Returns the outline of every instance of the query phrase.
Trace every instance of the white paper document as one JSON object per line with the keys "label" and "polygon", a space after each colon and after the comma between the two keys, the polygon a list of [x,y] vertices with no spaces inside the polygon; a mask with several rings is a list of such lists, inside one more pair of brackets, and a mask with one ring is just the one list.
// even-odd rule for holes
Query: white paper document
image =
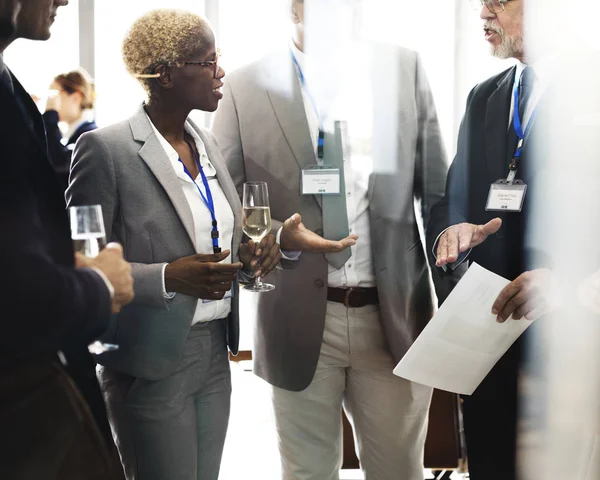
{"label": "white paper document", "polygon": [[518,338],[533,322],[522,319],[516,321],[510,318],[503,324],[496,322],[496,316],[491,313],[492,305],[503,288],[511,282],[473,263],[420,335],[394,370],[394,374],[409,380],[439,389],[462,394],[471,395],[495,364]]}

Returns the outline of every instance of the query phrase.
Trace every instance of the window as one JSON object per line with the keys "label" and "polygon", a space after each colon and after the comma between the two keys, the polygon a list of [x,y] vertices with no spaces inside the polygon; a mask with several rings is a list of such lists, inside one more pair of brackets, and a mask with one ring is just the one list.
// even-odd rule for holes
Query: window
{"label": "window", "polygon": [[[78,24],[79,4],[78,0],[71,0],[68,6],[61,8],[52,29],[51,39],[45,42],[41,42],[19,39],[9,46],[5,53],[5,60],[8,65],[27,91],[43,99],[53,79],[57,75],[79,67],[79,31]],[[42,100],[42,104],[43,109],[46,101]]]}

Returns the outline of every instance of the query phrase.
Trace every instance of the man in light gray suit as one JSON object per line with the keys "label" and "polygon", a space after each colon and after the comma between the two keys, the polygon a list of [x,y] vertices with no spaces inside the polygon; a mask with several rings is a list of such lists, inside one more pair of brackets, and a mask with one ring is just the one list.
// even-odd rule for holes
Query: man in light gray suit
{"label": "man in light gray suit", "polygon": [[[325,116],[321,106],[327,97],[316,97],[319,79],[331,87],[332,75],[308,76],[314,56],[304,54],[304,2],[292,1],[294,36],[290,46],[230,75],[212,128],[238,191],[245,181],[268,181],[272,213],[282,250],[303,252],[270,277],[276,291],[259,297],[255,343],[255,373],[273,385],[273,399],[284,480],[338,480],[341,463],[341,409],[343,405],[354,427],[362,468],[368,480],[423,479],[423,453],[431,389],[394,376],[392,370],[433,315],[430,275],[419,233],[414,201],[420,200],[420,215],[426,222],[430,206],[443,195],[447,166],[432,96],[418,54],[402,48],[393,49],[398,102],[393,108],[399,128],[394,137],[397,154],[384,160],[392,165],[392,174],[374,173],[371,164],[379,161],[365,145],[360,127],[367,117],[363,110],[370,87],[353,89],[345,96],[340,83],[340,101],[333,101]],[[371,73],[361,50],[353,51],[354,71]],[[318,45],[321,52],[331,50],[331,45]],[[313,194],[323,187],[330,195]],[[329,29],[336,19],[327,17]],[[307,6],[320,8],[316,1]]]}

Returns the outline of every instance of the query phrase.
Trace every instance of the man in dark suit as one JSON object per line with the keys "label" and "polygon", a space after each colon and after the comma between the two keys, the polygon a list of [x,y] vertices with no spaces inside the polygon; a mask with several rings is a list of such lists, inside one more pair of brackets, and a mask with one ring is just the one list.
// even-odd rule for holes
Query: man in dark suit
{"label": "man in dark suit", "polygon": [[[526,229],[530,220],[532,197],[537,196],[536,183],[543,160],[539,142],[530,141],[544,128],[546,87],[554,77],[553,63],[548,56],[525,48],[523,38],[523,22],[524,0],[482,0],[481,18],[484,22],[484,32],[493,54],[501,58],[516,58],[517,65],[477,85],[470,93],[459,135],[457,153],[450,170],[444,198],[432,208],[427,235],[428,248],[436,268],[443,274],[450,275],[466,258],[510,280],[510,284],[501,292],[492,309],[499,322],[505,322],[512,314],[513,321],[521,319],[534,320],[556,309],[551,293],[556,280],[548,256],[527,240]],[[516,478],[516,436],[518,379],[526,334],[502,358],[472,396],[464,398],[464,414],[470,474],[473,480]],[[502,204],[502,194],[505,190],[524,197],[523,205]]]}
{"label": "man in dark suit", "polygon": [[[0,290],[2,329],[0,344],[0,423],[5,440],[0,455],[0,478],[21,479],[98,479],[119,478],[107,439],[102,437],[102,431],[109,433],[104,408],[94,376],[94,365],[86,346],[106,330],[111,312],[117,312],[134,298],[130,265],[123,260],[120,245],[109,246],[94,259],[78,256],[75,264],[63,192],[48,160],[45,130],[41,116],[29,96],[4,64],[2,53],[15,38],[47,39],[58,7],[68,4],[67,0],[0,0],[0,157],[2,172],[0,176],[0,220],[4,228],[0,240],[0,262],[3,268],[3,284]],[[86,397],[85,401],[73,380],[77,382]]]}

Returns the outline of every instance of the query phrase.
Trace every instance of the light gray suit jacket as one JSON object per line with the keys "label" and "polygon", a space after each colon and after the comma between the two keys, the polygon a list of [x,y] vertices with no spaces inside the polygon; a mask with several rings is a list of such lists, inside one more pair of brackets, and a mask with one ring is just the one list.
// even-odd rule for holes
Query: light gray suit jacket
{"label": "light gray suit jacket", "polygon": [[[176,368],[191,325],[197,299],[179,293],[170,301],[164,299],[162,271],[164,264],[196,253],[194,224],[191,210],[172,166],[142,107],[128,120],[83,135],[77,143],[71,167],[70,183],[66,196],[69,205],[101,204],[108,241],[116,241],[123,245],[125,258],[132,263],[135,293],[134,301],[113,318],[109,329],[103,340],[120,345],[119,351],[105,353],[97,358],[100,363],[133,376],[154,380],[166,377]],[[217,177],[234,213],[234,232],[231,246],[232,258],[236,262],[241,238],[241,205],[234,185],[211,133],[201,129],[189,121],[204,143],[208,155],[217,172]],[[237,354],[239,333],[238,312],[238,293],[236,284],[232,301],[232,312],[228,320],[228,341],[230,350]]]}
{"label": "light gray suit jacket", "polygon": [[[430,207],[442,197],[445,185],[447,165],[432,95],[417,53],[398,48],[400,130],[397,135],[399,150],[396,173],[390,175],[372,174],[369,183],[369,204],[374,266],[381,307],[381,319],[393,357],[398,362],[432,316],[433,308],[430,274],[418,230],[413,199],[420,199],[421,213],[426,225]],[[322,235],[322,213],[319,196],[301,196],[299,190],[301,169],[316,162],[300,87],[290,53],[286,51],[278,52],[227,76],[223,99],[218,109],[213,128],[230,172],[239,192],[244,181],[260,180],[268,182],[272,217],[281,223],[295,212],[300,212],[306,227]],[[275,292],[258,296],[258,309],[255,339],[255,372],[273,385],[295,391],[305,389],[312,380],[318,360],[324,328],[328,264],[323,255],[304,253],[291,269],[278,270],[268,277],[276,286]]]}

